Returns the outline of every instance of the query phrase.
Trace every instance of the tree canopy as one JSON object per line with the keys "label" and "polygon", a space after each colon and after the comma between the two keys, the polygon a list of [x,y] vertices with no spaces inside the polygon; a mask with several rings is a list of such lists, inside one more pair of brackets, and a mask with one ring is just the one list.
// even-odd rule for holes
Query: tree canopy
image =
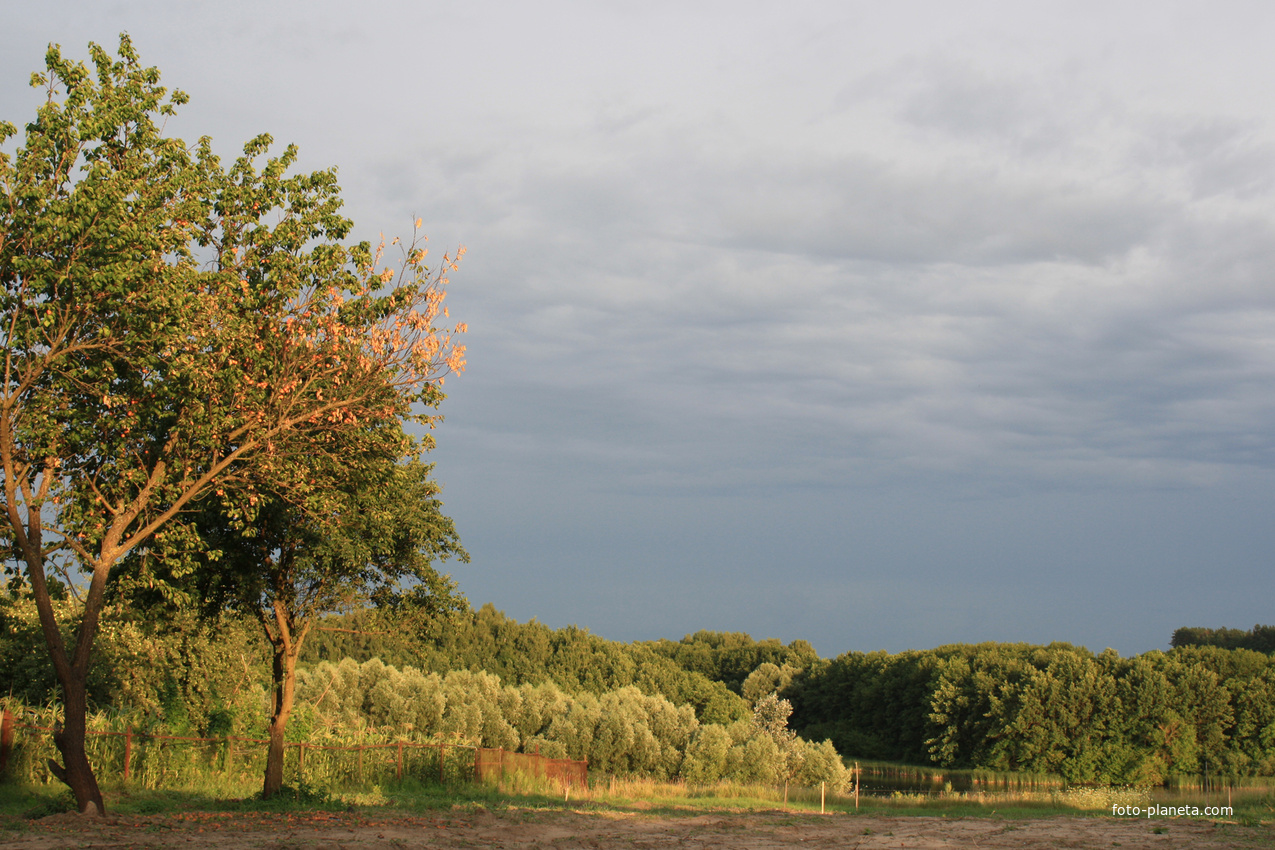
{"label": "tree canopy", "polygon": [[829,737],[840,752],[876,759],[953,767],[1059,774],[1069,782],[1109,782],[1149,785],[1186,774],[1270,775],[1275,768],[1275,701],[1271,701],[1275,659],[1249,650],[1194,646],[1124,658],[1109,650],[1099,654],[1061,642],[1045,646],[987,643],[899,653],[847,653],[830,661],[820,661],[795,676],[784,695],[794,703],[793,727],[806,737]]}
{"label": "tree canopy", "polygon": [[1275,626],[1257,624],[1250,630],[1245,630],[1230,628],[1182,627],[1173,632],[1170,643],[1175,648],[1193,646],[1216,646],[1231,649],[1247,649],[1267,653],[1275,653]]}

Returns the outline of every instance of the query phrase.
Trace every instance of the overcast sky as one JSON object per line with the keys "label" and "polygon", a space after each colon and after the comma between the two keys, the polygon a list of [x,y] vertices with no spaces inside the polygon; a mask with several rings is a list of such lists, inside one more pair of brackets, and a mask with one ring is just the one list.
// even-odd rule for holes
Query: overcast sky
{"label": "overcast sky", "polygon": [[468,322],[469,369],[450,381],[434,459],[447,506],[474,561],[451,570],[472,602],[621,640],[679,637],[702,628],[810,641],[822,655],[989,640],[1072,643],[1129,654],[1164,647],[1177,626],[1275,623],[1275,59],[1275,5],[1257,2],[866,3],[634,2],[43,2],[0,1],[0,117],[21,125],[33,115],[37,96],[25,86],[51,41],[78,58],[127,29],[144,59],[192,97],[168,131],[191,141],[207,133],[226,157],[260,131],[300,146],[305,168],[337,167],[359,236],[403,234],[420,215],[436,252],[464,243],[469,251],[449,295],[453,317]]}

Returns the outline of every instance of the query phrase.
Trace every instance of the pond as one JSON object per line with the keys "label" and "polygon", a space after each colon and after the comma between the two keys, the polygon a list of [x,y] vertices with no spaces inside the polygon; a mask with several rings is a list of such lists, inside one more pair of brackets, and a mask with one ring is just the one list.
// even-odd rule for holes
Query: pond
{"label": "pond", "polygon": [[[930,796],[954,793],[975,794],[1001,794],[1030,792],[1045,793],[1066,788],[1066,782],[1059,776],[977,770],[945,769],[875,763],[859,763],[860,793],[870,796],[890,796],[897,792]],[[1207,784],[1202,777],[1196,781],[1176,781],[1170,786],[1155,786],[1150,789],[1151,801],[1167,805],[1204,801],[1217,805],[1226,805],[1228,800],[1266,796],[1275,793],[1275,777],[1245,777],[1234,781],[1210,777]]]}

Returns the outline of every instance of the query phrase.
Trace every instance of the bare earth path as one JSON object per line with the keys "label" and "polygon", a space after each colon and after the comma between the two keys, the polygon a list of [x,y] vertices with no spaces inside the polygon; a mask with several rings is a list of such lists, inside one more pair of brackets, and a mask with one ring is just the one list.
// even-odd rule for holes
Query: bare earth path
{"label": "bare earth path", "polygon": [[0,847],[18,850],[53,850],[57,848],[255,848],[481,848],[590,848],[594,850],[644,850],[718,848],[773,850],[780,848],[834,848],[850,850],[893,848],[1111,848],[1138,850],[1145,848],[1275,848],[1275,826],[1248,827],[1202,820],[1095,817],[1063,817],[1028,820],[989,818],[897,817],[792,814],[781,812],[677,816],[624,813],[553,812],[521,810],[493,813],[479,810],[430,815],[319,813],[266,814],[194,813],[85,820],[76,815],[59,815],[32,822],[0,822]]}

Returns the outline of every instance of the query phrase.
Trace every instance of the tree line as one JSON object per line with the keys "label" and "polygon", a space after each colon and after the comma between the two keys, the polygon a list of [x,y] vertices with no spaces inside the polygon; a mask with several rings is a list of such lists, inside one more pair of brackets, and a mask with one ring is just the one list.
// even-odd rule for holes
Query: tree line
{"label": "tree line", "polygon": [[1258,624],[1250,630],[1226,628],[1183,627],[1174,631],[1171,638],[1170,645],[1175,648],[1193,646],[1215,646],[1230,649],[1246,649],[1267,653],[1275,653],[1275,626],[1262,625]]}
{"label": "tree line", "polygon": [[778,678],[762,693],[745,693],[745,680],[763,665],[791,670],[803,668],[819,658],[808,642],[800,640],[784,645],[773,639],[755,641],[745,634],[701,631],[677,641],[665,640],[625,644],[605,639],[573,625],[555,630],[534,620],[522,624],[487,603],[480,609],[433,621],[415,633],[385,626],[383,615],[368,609],[327,618],[308,644],[302,659],[308,662],[381,659],[384,663],[442,673],[459,669],[491,672],[513,685],[553,683],[570,693],[601,693],[632,685],[647,694],[661,695],[677,705],[692,705],[700,722],[727,724],[747,717],[751,701],[781,687]]}
{"label": "tree line", "polygon": [[[409,728],[419,735],[458,735],[471,742],[587,759],[598,769],[691,779],[779,777],[783,762],[755,736],[758,706],[769,697],[792,706],[792,715],[768,737],[774,744],[788,729],[802,737],[801,752],[815,764],[831,753],[856,758],[1061,775],[1066,781],[1153,785],[1176,775],[1275,775],[1275,658],[1251,650],[1187,646],[1123,659],[1112,650],[1097,654],[1071,645],[977,644],[898,653],[850,653],[825,661],[804,642],[755,641],[740,633],[699,632],[677,641],[618,643],[573,626],[555,630],[535,621],[520,623],[489,605],[431,621],[419,632],[390,627],[394,621],[372,608],[323,619],[298,670],[296,736],[329,730]],[[89,685],[95,703],[186,734],[260,734],[270,673],[264,638],[245,617],[226,616],[215,625],[188,614],[160,622],[142,621],[122,606],[104,621],[103,663]],[[0,676],[14,683],[15,695],[36,705],[56,696],[56,680],[44,659],[28,650],[39,629],[31,609],[9,597],[0,603]]]}
{"label": "tree line", "polygon": [[810,737],[829,737],[841,752],[869,758],[946,766],[1057,774],[1072,782],[1104,782],[1151,785],[1175,775],[1275,775],[1275,657],[1250,650],[1213,647],[1184,647],[1123,658],[1111,650],[1098,654],[1060,642],[1046,646],[989,643],[896,653],[850,653],[809,666],[782,692],[794,705],[793,727]]}
{"label": "tree line", "polygon": [[[323,619],[298,672],[298,736],[325,729],[413,728],[419,734],[460,734],[473,742],[584,759],[603,770],[696,778],[774,775],[775,755],[742,732],[756,724],[756,705],[771,695],[794,706],[785,728],[848,758],[1059,775],[1068,781],[1148,785],[1179,775],[1275,775],[1275,658],[1257,651],[1206,646],[1149,652],[1129,658],[1068,645],[982,644],[903,652],[854,652],[822,660],[803,642],[755,641],[741,633],[697,632],[678,641],[614,642],[577,628],[518,622],[486,604],[405,632],[372,608]],[[103,662],[90,685],[96,702],[190,734],[260,734],[269,669],[264,637],[242,616],[211,624],[189,614],[164,622],[142,622],[122,606],[103,626]],[[45,659],[28,651],[39,630],[31,609],[10,598],[0,602],[0,676],[14,683],[15,695],[37,704],[56,695],[56,680]],[[600,718],[615,710],[628,717],[626,730],[597,733],[637,743],[631,753],[592,742]],[[521,713],[542,705],[540,726]],[[588,735],[575,723],[591,716]]]}

